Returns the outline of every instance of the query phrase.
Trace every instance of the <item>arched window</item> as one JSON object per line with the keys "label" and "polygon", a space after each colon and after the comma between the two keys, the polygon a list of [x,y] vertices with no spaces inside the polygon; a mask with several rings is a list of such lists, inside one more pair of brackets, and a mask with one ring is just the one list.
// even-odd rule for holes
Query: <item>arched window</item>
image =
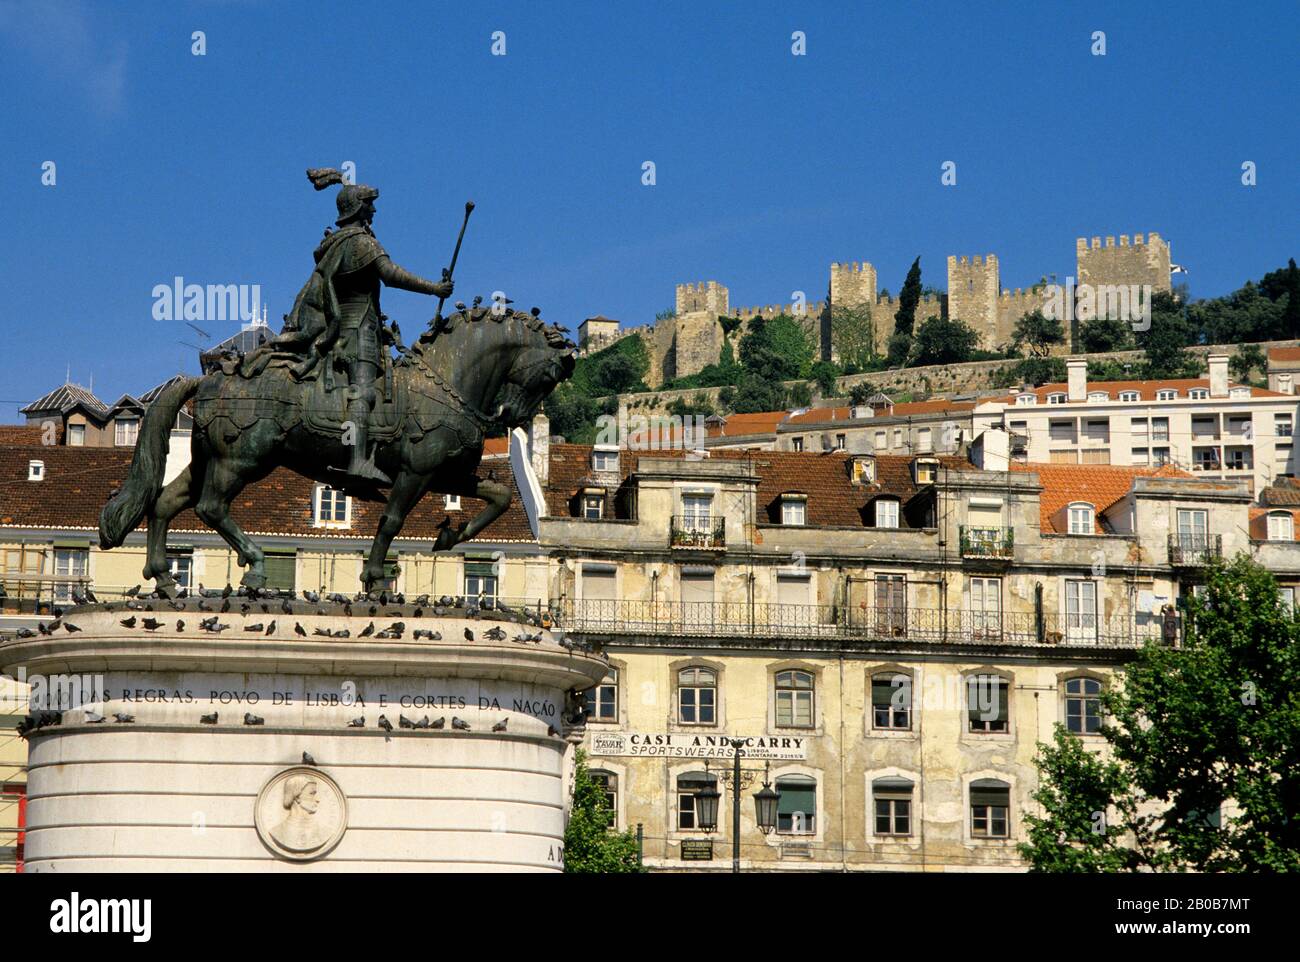
{"label": "arched window", "polygon": [[716,712],[717,674],[712,668],[692,666],[678,671],[678,719],[680,723],[691,725],[712,725],[716,723]]}
{"label": "arched window", "polygon": [[776,781],[776,788],[779,794],[777,817],[777,832],[781,834],[815,834],[816,802],[817,783],[815,778],[806,775],[797,774],[778,777]]}
{"label": "arched window", "polygon": [[1065,711],[1067,730],[1074,734],[1094,734],[1099,731],[1101,720],[1100,698],[1102,686],[1098,680],[1088,677],[1075,677],[1067,680],[1065,684]]}
{"label": "arched window", "polygon": [[1009,800],[1010,786],[1005,782],[995,779],[979,779],[972,782],[969,789],[970,804],[971,834],[975,837],[1004,838],[1009,836]]}
{"label": "arched window", "polygon": [[1067,395],[1062,392],[1055,392],[1047,395],[1047,404],[1065,404],[1067,400]]}
{"label": "arched window", "polygon": [[605,679],[585,692],[586,714],[587,719],[593,721],[614,722],[618,721],[618,670],[611,668],[607,673]]}
{"label": "arched window", "polygon": [[900,672],[882,672],[872,676],[871,685],[873,728],[888,730],[910,730],[912,709],[912,679],[910,675]]}
{"label": "arched window", "polygon": [[618,809],[617,801],[618,785],[618,777],[616,773],[607,770],[593,769],[588,772],[592,782],[600,788],[603,794],[605,804],[616,820]]}
{"label": "arched window", "polygon": [[1294,519],[1291,513],[1283,511],[1281,512],[1271,512],[1268,516],[1268,541],[1293,541],[1295,528]]}
{"label": "arched window", "polygon": [[874,834],[890,836],[911,836],[911,807],[914,789],[914,783],[908,779],[899,777],[884,777],[872,781],[872,798],[874,818]]}
{"label": "arched window", "polygon": [[1083,502],[1075,502],[1070,505],[1068,511],[1068,532],[1072,535],[1090,535],[1095,533],[1095,509],[1091,503]]}
{"label": "arched window", "polygon": [[810,728],[814,726],[814,706],[815,684],[813,675],[809,672],[797,670],[788,670],[777,673],[775,679],[775,695],[776,725],[780,727],[795,727]]}
{"label": "arched window", "polygon": [[968,730],[973,733],[1004,733],[1008,731],[1009,717],[1009,681],[997,674],[973,674],[967,677],[967,698]]}
{"label": "arched window", "polygon": [[687,831],[700,829],[695,795],[706,787],[716,788],[716,777],[704,771],[683,773],[677,777],[676,786],[678,800],[677,829]]}

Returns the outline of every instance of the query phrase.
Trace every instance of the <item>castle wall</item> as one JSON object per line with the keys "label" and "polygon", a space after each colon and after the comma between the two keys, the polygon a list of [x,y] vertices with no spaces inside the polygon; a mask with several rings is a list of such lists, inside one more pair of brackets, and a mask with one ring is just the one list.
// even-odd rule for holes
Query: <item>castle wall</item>
{"label": "castle wall", "polygon": [[1130,284],[1149,285],[1156,291],[1171,291],[1170,275],[1171,255],[1169,244],[1154,232],[1145,237],[1141,234],[1135,234],[1130,245],[1128,235],[1121,235],[1117,246],[1113,236],[1107,236],[1103,247],[1101,237],[1093,236],[1089,245],[1084,237],[1076,239],[1077,284],[1108,285]]}

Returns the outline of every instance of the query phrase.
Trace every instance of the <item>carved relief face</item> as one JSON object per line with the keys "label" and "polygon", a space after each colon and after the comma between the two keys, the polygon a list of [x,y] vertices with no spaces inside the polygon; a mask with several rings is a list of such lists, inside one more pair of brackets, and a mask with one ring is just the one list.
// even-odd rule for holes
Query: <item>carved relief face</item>
{"label": "carved relief face", "polygon": [[298,797],[297,804],[309,814],[314,814],[317,810],[319,806],[318,787],[316,782],[313,781],[308,783]]}

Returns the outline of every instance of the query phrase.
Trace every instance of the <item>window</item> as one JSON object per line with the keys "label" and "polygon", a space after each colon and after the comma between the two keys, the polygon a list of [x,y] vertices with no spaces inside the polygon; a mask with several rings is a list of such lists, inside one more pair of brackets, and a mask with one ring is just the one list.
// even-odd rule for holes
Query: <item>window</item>
{"label": "window", "polygon": [[1218,469],[1219,463],[1219,452],[1217,446],[1207,448],[1195,448],[1193,455],[1193,469],[1205,471]]}
{"label": "window", "polygon": [[1192,435],[1193,439],[1216,439],[1218,435],[1218,421],[1217,417],[1195,417],[1191,419]]}
{"label": "window", "polygon": [[599,769],[589,770],[589,776],[591,780],[602,792],[604,804],[616,820],[618,808],[617,802],[618,778],[616,773]]}
{"label": "window", "polygon": [[896,637],[904,635],[906,631],[906,585],[905,576],[901,574],[876,574],[876,627],[878,632],[888,637]]}
{"label": "window", "polygon": [[603,511],[605,503],[605,499],[603,495],[599,494],[584,494],[582,501],[582,518],[589,520],[598,520],[603,518]]}
{"label": "window", "polygon": [[56,603],[71,604],[74,582],[84,582],[87,578],[89,554],[88,549],[76,548],[54,548],[54,574],[63,580],[54,583],[53,599]]}
{"label": "window", "polygon": [[900,429],[895,429],[893,433],[893,445],[894,449],[903,449],[903,431]]}
{"label": "window", "polygon": [[168,553],[167,558],[169,571],[178,588],[189,590],[193,585],[193,557],[191,553]]}
{"label": "window", "polygon": [[1093,505],[1081,502],[1070,505],[1068,512],[1068,532],[1072,535],[1091,535],[1095,533],[1094,512]]}
{"label": "window", "polygon": [[1067,399],[1067,393],[1055,392],[1047,395],[1047,403],[1050,405],[1062,405],[1066,403]]}
{"label": "window", "polygon": [[806,524],[806,498],[793,498],[787,497],[782,500],[782,525],[800,526]]}
{"label": "window", "polygon": [[1067,731],[1074,734],[1098,734],[1101,722],[1100,705],[1101,683],[1094,678],[1080,677],[1066,680],[1065,689],[1065,710]]}
{"label": "window", "polygon": [[1293,419],[1291,414],[1276,414],[1274,417],[1275,436],[1290,438],[1293,433]]}
{"label": "window", "polygon": [[1252,396],[1250,387],[1234,387],[1229,390],[1229,398],[1234,399],[1249,398]]}
{"label": "window", "polygon": [[875,434],[874,448],[877,450],[882,450],[887,448],[888,444],[887,438],[888,434],[887,431],[877,431]]}
{"label": "window", "polygon": [[1253,466],[1253,449],[1249,447],[1227,447],[1224,452],[1224,467],[1229,470],[1250,470]]}
{"label": "window", "polygon": [[1067,449],[1065,450],[1053,450],[1049,451],[1049,463],[1059,463],[1078,464],[1078,452],[1073,449]]}
{"label": "window", "polygon": [[467,599],[476,599],[482,596],[482,600],[494,604],[498,593],[498,577],[496,563],[490,560],[482,559],[475,560],[467,558],[465,562],[464,577],[464,593]]}
{"label": "window", "polygon": [[875,468],[875,461],[869,457],[859,457],[852,460],[852,473],[851,477],[854,484],[867,484],[874,482]]}
{"label": "window", "polygon": [[1009,709],[1008,699],[1009,687],[1007,679],[995,674],[974,674],[967,678],[967,697],[968,731],[975,733],[999,733],[1008,731]]}
{"label": "window", "polygon": [[1163,466],[1171,463],[1170,447],[1157,447],[1151,449],[1152,463],[1158,466]]}
{"label": "window", "polygon": [[605,678],[597,685],[585,691],[585,713],[588,720],[604,722],[618,722],[618,669],[610,669]]}
{"label": "window", "polygon": [[709,532],[711,528],[710,524],[712,496],[705,494],[688,494],[682,496],[683,522],[683,527],[686,531],[699,532]]}
{"label": "window", "polygon": [[712,725],[716,723],[716,710],[717,676],[715,670],[705,667],[688,667],[678,672],[678,719],[681,724],[694,725]]}
{"label": "window", "polygon": [[1054,420],[1049,423],[1049,438],[1053,441],[1063,441],[1074,442],[1076,437],[1075,432],[1074,420]]}
{"label": "window", "polygon": [[137,440],[139,425],[139,419],[116,419],[115,424],[115,446],[134,446]]}
{"label": "window", "polygon": [[1124,391],[1119,393],[1119,401],[1124,402],[1137,402],[1140,398],[1139,393],[1135,391]]}
{"label": "window", "polygon": [[67,428],[67,444],[70,446],[84,446],[85,442],[85,425],[81,424],[70,424]]}
{"label": "window", "polygon": [[1209,393],[1207,389],[1201,388],[1189,389],[1188,396],[1190,399],[1197,400],[1203,400],[1208,399]]}
{"label": "window", "polygon": [[1268,515],[1268,541],[1294,541],[1294,518],[1289,512],[1273,512]]}
{"label": "window", "polygon": [[[264,568],[267,580],[266,587],[287,591],[296,591],[296,553],[292,551],[273,551],[267,550],[264,555]],[[389,574],[388,563],[385,567],[385,577]]]}
{"label": "window", "polygon": [[1027,393],[1025,394],[1016,395],[1016,406],[1030,406],[1036,404],[1037,400],[1036,395]]}
{"label": "window", "polygon": [[791,670],[777,673],[775,680],[775,703],[776,723],[778,727],[812,728],[814,724],[814,676],[806,671]]}
{"label": "window", "polygon": [[886,836],[911,836],[911,805],[914,788],[912,781],[901,778],[881,778],[873,781],[872,788],[874,815],[874,834]]}
{"label": "window", "polygon": [[617,450],[594,450],[592,456],[592,467],[594,471],[609,472],[614,472],[618,470],[618,454]]}
{"label": "window", "polygon": [[885,730],[911,730],[912,681],[911,676],[900,672],[874,674],[871,679],[871,687],[873,728]]}
{"label": "window", "polygon": [[28,481],[42,481],[45,475],[45,465],[43,461],[39,460],[30,460],[28,466]]}
{"label": "window", "polygon": [[1249,415],[1244,416],[1229,416],[1227,419],[1227,433],[1233,437],[1249,440],[1253,438],[1253,418]]}
{"label": "window", "polygon": [[975,837],[1002,838],[1009,837],[1009,785],[996,779],[977,779],[970,784],[971,835]]}
{"label": "window", "polygon": [[702,772],[689,772],[677,777],[678,815],[677,829],[683,831],[700,830],[695,795],[707,787],[717,790],[716,780],[715,776]]}
{"label": "window", "polygon": [[1001,619],[1000,605],[1001,593],[1001,579],[984,577],[972,577],[970,583],[970,599],[972,630],[976,639],[995,639],[1000,637]]}
{"label": "window", "polygon": [[444,496],[444,509],[448,511],[457,511],[461,510],[461,499],[459,495],[453,495],[449,494]]}
{"label": "window", "polygon": [[846,439],[846,435],[842,433],[836,434],[835,449],[838,450],[845,450],[847,445]]}
{"label": "window", "polygon": [[1131,451],[1130,464],[1137,466],[1146,466],[1149,462],[1149,449],[1144,448],[1133,448]]}
{"label": "window", "polygon": [[1109,401],[1109,394],[1105,391],[1095,391],[1087,393],[1087,398],[1088,402],[1105,402]]}
{"label": "window", "polygon": [[1087,440],[1094,441],[1108,442],[1110,437],[1109,423],[1109,419],[1091,419],[1085,422],[1084,435]]}
{"label": "window", "polygon": [[1168,418],[1163,417],[1151,418],[1151,436],[1153,441],[1162,442],[1169,440],[1169,425]]}
{"label": "window", "polygon": [[899,510],[900,502],[893,499],[879,498],[874,503],[875,528],[897,528],[899,524]]}
{"label": "window", "polygon": [[1066,585],[1066,633],[1069,640],[1084,641],[1095,640],[1097,631],[1097,602],[1095,582],[1082,580],[1067,580]]}
{"label": "window", "polygon": [[931,428],[922,428],[918,430],[918,438],[917,449],[921,452],[928,452],[932,450],[931,432]]}
{"label": "window", "polygon": [[792,450],[796,452],[804,452],[804,439],[801,437],[794,437],[792,440]]}
{"label": "window", "polygon": [[350,499],[344,492],[322,485],[315,489],[315,526],[338,527],[347,526],[350,520]]}
{"label": "window", "polygon": [[1171,389],[1162,389],[1157,391],[1156,398],[1157,401],[1168,401],[1176,399],[1178,395],[1177,390]]}
{"label": "window", "polygon": [[1109,448],[1098,448],[1096,449],[1086,449],[1080,452],[1080,462],[1084,464],[1110,464],[1110,455]]}
{"label": "window", "polygon": [[776,831],[781,834],[814,834],[816,817],[816,781],[813,777],[804,775],[789,775],[780,777],[776,781],[776,787],[779,794]]}
{"label": "window", "polygon": [[1278,590],[1278,596],[1286,614],[1294,616],[1295,612],[1296,596],[1296,588],[1293,586],[1281,586]]}
{"label": "window", "polygon": [[920,485],[933,483],[937,480],[938,466],[938,462],[930,459],[925,459],[914,462],[916,484]]}

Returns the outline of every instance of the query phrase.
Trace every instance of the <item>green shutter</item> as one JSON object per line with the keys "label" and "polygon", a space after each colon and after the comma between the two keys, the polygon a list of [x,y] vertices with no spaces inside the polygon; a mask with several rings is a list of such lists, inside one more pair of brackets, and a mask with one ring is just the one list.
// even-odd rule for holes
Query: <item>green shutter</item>
{"label": "green shutter", "polygon": [[264,565],[267,579],[267,587],[287,591],[296,591],[296,580],[295,576],[296,562],[296,552],[271,552],[267,551],[265,555]]}

